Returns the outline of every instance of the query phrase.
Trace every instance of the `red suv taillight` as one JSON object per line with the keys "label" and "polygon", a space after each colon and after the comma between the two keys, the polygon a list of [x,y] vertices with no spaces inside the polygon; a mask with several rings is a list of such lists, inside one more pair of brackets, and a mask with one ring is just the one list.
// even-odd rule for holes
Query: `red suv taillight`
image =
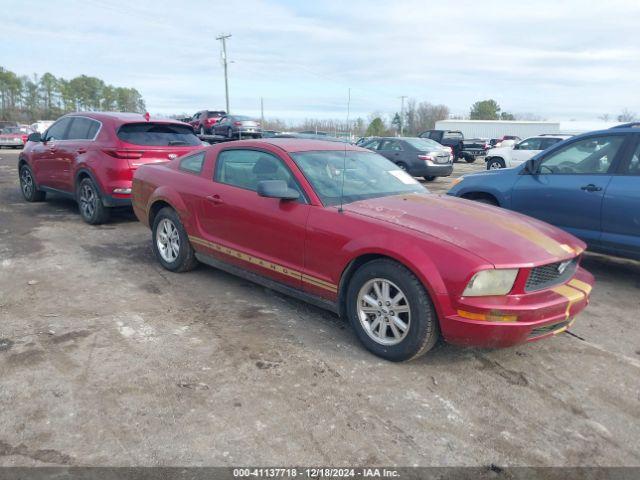
{"label": "red suv taillight", "polygon": [[139,151],[122,150],[116,149],[105,149],[103,152],[115,158],[124,159],[139,159],[143,156],[143,152]]}

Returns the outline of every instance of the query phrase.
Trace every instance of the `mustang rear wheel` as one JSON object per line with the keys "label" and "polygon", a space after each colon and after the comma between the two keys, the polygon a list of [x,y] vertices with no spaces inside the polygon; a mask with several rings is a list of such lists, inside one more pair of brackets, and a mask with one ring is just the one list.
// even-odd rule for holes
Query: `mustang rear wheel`
{"label": "mustang rear wheel", "polygon": [[29,166],[25,165],[21,165],[19,172],[20,184],[23,197],[29,202],[39,202],[44,200],[46,196],[46,192],[43,192],[37,189],[33,174]]}
{"label": "mustang rear wheel", "polygon": [[350,321],[358,337],[367,349],[379,356],[392,361],[407,361],[418,357],[430,350],[435,344],[439,335],[438,323],[433,305],[423,285],[407,268],[392,260],[383,259],[370,262],[359,268],[353,276],[347,289],[347,310]]}
{"label": "mustang rear wheel", "polygon": [[191,270],[196,267],[198,262],[195,257],[195,253],[189,241],[188,236],[176,212],[172,208],[166,207],[159,211],[154,220],[152,229],[153,237],[152,243],[154,252],[161,265],[168,270],[175,272],[185,272]]}

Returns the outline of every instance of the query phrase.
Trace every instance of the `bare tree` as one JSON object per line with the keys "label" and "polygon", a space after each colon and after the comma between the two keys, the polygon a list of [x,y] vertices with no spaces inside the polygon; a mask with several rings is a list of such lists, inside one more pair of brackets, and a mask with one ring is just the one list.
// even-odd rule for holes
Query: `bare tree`
{"label": "bare tree", "polygon": [[416,117],[416,129],[415,133],[418,134],[426,130],[433,129],[437,121],[449,118],[449,114],[450,112],[448,107],[444,105],[434,105],[428,102],[422,102],[417,106]]}
{"label": "bare tree", "polygon": [[620,122],[632,122],[636,120],[637,116],[634,112],[632,112],[626,108],[617,116],[617,121]]}

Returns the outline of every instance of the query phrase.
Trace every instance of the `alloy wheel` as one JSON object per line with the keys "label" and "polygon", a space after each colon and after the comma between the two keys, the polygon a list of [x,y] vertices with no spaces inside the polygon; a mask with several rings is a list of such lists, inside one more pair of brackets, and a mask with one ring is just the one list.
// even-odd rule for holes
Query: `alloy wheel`
{"label": "alloy wheel", "polygon": [[164,218],[159,224],[156,231],[156,242],[159,253],[164,260],[169,263],[173,263],[178,257],[180,250],[180,239],[178,230],[173,222],[169,218]]}
{"label": "alloy wheel", "polygon": [[84,217],[89,219],[92,218],[96,210],[96,206],[98,199],[97,195],[94,189],[91,185],[87,184],[83,184],[80,189],[80,209]]}
{"label": "alloy wheel", "polygon": [[361,287],[357,299],[357,315],[362,327],[369,337],[377,343],[388,346],[396,345],[406,338],[409,331],[411,318],[410,306],[404,293],[395,283],[383,278],[375,278],[368,281]]}
{"label": "alloy wheel", "polygon": [[491,161],[489,164],[489,170],[500,169],[502,168],[502,165],[500,163],[500,162],[495,161]]}
{"label": "alloy wheel", "polygon": [[34,190],[34,182],[31,173],[29,169],[23,166],[20,176],[20,180],[23,193],[26,198],[30,198]]}

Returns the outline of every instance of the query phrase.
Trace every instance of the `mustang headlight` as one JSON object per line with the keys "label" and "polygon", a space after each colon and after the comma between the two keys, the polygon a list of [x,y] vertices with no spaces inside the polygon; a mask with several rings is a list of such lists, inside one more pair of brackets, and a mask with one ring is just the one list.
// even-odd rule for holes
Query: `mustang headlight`
{"label": "mustang headlight", "polygon": [[477,273],[472,277],[464,291],[462,296],[478,296],[501,295],[505,295],[511,291],[519,270],[517,269],[491,269],[487,270],[483,270]]}

